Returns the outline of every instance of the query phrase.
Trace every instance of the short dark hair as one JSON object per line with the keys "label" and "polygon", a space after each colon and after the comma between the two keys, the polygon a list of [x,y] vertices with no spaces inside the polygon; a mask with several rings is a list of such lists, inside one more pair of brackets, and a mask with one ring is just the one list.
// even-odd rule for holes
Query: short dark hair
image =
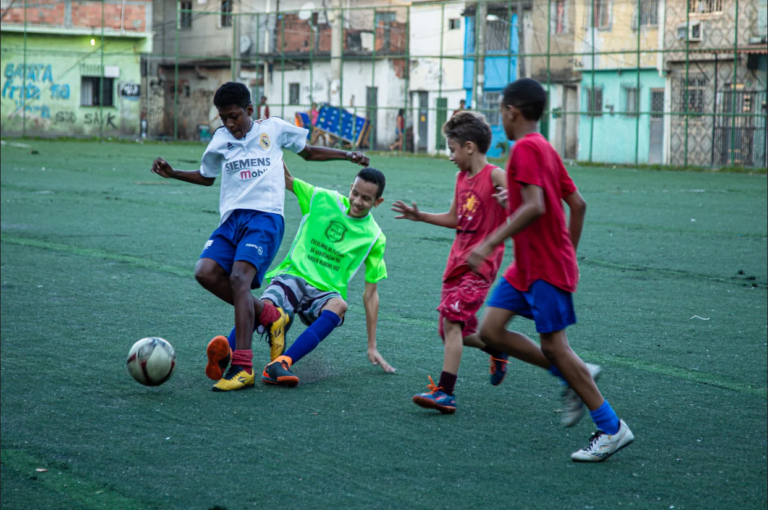
{"label": "short dark hair", "polygon": [[442,127],[442,132],[446,138],[451,138],[457,141],[461,144],[468,142],[473,142],[477,146],[479,151],[484,154],[488,152],[492,139],[492,133],[489,125],[482,114],[470,111],[460,111],[451,117]]}
{"label": "short dark hair", "polygon": [[503,90],[503,103],[517,108],[527,120],[538,121],[541,117],[546,106],[547,94],[545,90],[538,81],[528,78],[522,78],[511,83]]}
{"label": "short dark hair", "polygon": [[370,167],[366,167],[359,171],[356,177],[363,180],[377,185],[377,190],[376,199],[380,198],[383,194],[385,188],[386,182],[384,174],[376,168]]}
{"label": "short dark hair", "polygon": [[218,108],[234,105],[246,109],[251,102],[251,97],[250,92],[244,84],[236,82],[226,82],[218,88],[214,96],[213,101],[214,105]]}

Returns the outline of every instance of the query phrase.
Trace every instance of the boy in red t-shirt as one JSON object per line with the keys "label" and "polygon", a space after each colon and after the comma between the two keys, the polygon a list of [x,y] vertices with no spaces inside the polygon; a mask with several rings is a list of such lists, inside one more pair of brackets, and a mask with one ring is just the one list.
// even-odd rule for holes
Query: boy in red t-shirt
{"label": "boy in red t-shirt", "polygon": [[[600,367],[586,365],[570,348],[564,328],[576,323],[572,300],[579,277],[576,252],[584,221],[586,205],[559,157],[547,140],[538,132],[537,125],[545,107],[547,95],[542,86],[533,79],[520,79],[507,86],[500,101],[503,126],[508,139],[516,141],[507,164],[508,203],[510,215],[506,224],[494,232],[469,256],[468,263],[475,271],[509,237],[513,237],[515,259],[492,294],[481,328],[481,338],[486,344],[521,360],[548,370],[567,383],[565,394],[578,404],[567,413],[572,417],[566,425],[574,425],[583,414],[583,404],[587,407],[598,429],[586,447],[572,454],[572,460],[586,462],[602,461],[633,441],[634,436],[624,421],[619,419],[609,404],[603,398],[594,380]],[[524,335],[506,330],[506,325],[516,314],[534,320],[541,342],[541,348]],[[571,216],[567,227],[563,201],[570,207]]]}
{"label": "boy in red t-shirt", "polygon": [[504,243],[498,245],[475,273],[465,262],[469,254],[489,235],[505,221],[506,215],[503,206],[496,200],[506,183],[505,171],[487,163],[486,154],[492,139],[491,129],[482,115],[467,111],[455,113],[443,126],[443,133],[447,138],[451,161],[458,167],[454,197],[449,212],[433,214],[420,211],[414,202],[411,207],[400,201],[393,203],[393,210],[400,214],[397,218],[423,222],[454,229],[456,233],[443,277],[443,288],[439,308],[439,332],[444,342],[445,351],[443,369],[437,386],[430,377],[429,392],[413,396],[413,401],[419,406],[438,410],[442,413],[450,414],[456,411],[454,390],[462,354],[462,344],[481,349],[491,355],[491,382],[495,385],[500,383],[506,371],[507,356],[498,351],[486,347],[477,334],[477,313],[484,301],[500,267],[504,252]]}

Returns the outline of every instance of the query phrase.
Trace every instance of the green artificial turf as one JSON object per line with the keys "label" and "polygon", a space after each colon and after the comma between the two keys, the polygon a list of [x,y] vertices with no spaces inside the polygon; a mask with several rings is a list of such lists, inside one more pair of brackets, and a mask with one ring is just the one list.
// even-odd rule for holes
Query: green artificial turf
{"label": "green artificial turf", "polygon": [[[192,145],[141,145],[33,140],[2,147],[2,444],[2,509],[398,508],[685,509],[765,508],[767,500],[766,343],[767,232],[766,175],[663,172],[576,166],[569,169],[590,207],[580,252],[581,282],[575,301],[579,323],[568,331],[573,348],[587,361],[603,364],[601,391],[635,432],[635,444],[598,466],[572,464],[569,453],[585,445],[593,428],[589,418],[570,430],[559,427],[559,384],[546,373],[514,361],[502,386],[489,386],[486,354],[466,351],[457,388],[458,413],[447,417],[414,406],[409,397],[426,389],[427,375],[439,376],[443,349],[435,329],[441,275],[452,238],[448,230],[396,220],[388,205],[394,199],[417,201],[423,210],[438,212],[450,205],[455,169],[445,160],[379,156],[371,162],[387,174],[386,203],[374,213],[387,236],[388,280],[380,285],[379,351],[398,371],[389,376],[367,362],[361,276],[352,283],[347,321],[294,369],[303,383],[295,390],[262,386],[231,394],[212,393],[204,371],[206,342],[215,335],[230,332],[234,311],[204,291],[193,279],[193,267],[206,240],[218,223],[218,183],[210,188],[163,180],[148,171],[153,157],[162,156],[179,168],[195,168],[205,147]],[[125,358],[132,343],[145,336],[162,336],[176,348],[178,365],[172,380],[157,389],[140,386],[126,373]],[[315,184],[345,192],[356,169],[345,163],[305,163],[290,154],[286,158],[294,174]],[[294,196],[286,196],[286,236],[276,262],[285,255],[300,218]],[[254,345],[256,369],[268,360],[268,347],[258,342]],[[533,336],[532,323],[514,322],[515,327]],[[291,340],[304,328],[298,324],[290,333]]]}

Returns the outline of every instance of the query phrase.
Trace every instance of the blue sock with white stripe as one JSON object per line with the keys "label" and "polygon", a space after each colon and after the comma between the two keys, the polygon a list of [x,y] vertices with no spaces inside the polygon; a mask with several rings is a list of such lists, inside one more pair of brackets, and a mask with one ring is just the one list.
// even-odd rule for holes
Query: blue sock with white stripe
{"label": "blue sock with white stripe", "polygon": [[590,411],[591,416],[598,429],[610,435],[616,434],[619,430],[620,426],[620,421],[616,414],[608,402],[606,400],[596,411]]}

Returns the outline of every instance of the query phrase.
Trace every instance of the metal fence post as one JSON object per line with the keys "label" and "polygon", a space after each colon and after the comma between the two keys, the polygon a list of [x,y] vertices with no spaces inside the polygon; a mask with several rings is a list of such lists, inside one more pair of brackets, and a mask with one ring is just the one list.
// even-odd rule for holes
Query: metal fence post
{"label": "metal fence post", "polygon": [[684,88],[685,92],[684,97],[684,120],[685,124],[684,129],[684,166],[688,167],[688,131],[689,117],[688,113],[689,109],[689,60],[689,53],[690,43],[689,39],[690,31],[690,0],[686,0],[686,49],[685,54],[686,58],[685,63],[685,79]]}
{"label": "metal fence post", "polygon": [[635,165],[637,165],[639,161],[639,132],[640,122],[641,100],[640,87],[641,59],[641,55],[640,51],[641,47],[641,39],[640,35],[641,29],[641,0],[637,0],[637,52],[636,57],[637,61],[635,103],[636,126],[635,141]]}
{"label": "metal fence post", "polygon": [[591,1],[591,10],[592,14],[591,19],[591,81],[590,100],[588,103],[590,110],[590,129],[589,152],[589,162],[593,162],[593,140],[595,111],[595,32],[596,21],[595,14],[595,2]]}
{"label": "metal fence post", "polygon": [[731,115],[730,151],[729,163],[732,167],[734,163],[734,146],[735,140],[736,114],[736,88],[738,77],[737,73],[739,61],[738,44],[739,14],[739,1],[735,0],[735,17],[734,40],[733,76],[731,91],[732,100]]}
{"label": "metal fence post", "polygon": [[179,71],[179,40],[180,18],[180,0],[177,0],[175,32],[175,57],[174,80],[174,118],[173,131],[174,141],[178,141],[178,93]]}
{"label": "metal fence post", "polygon": [[104,121],[103,114],[104,92],[104,15],[104,0],[101,0],[101,37],[100,60],[100,66],[101,68],[99,84],[99,120],[100,138],[104,138]]}
{"label": "metal fence post", "polygon": [[26,136],[26,100],[27,90],[26,86],[27,66],[27,0],[24,0],[24,21],[23,56],[23,71],[21,99],[22,119],[22,137]]}

